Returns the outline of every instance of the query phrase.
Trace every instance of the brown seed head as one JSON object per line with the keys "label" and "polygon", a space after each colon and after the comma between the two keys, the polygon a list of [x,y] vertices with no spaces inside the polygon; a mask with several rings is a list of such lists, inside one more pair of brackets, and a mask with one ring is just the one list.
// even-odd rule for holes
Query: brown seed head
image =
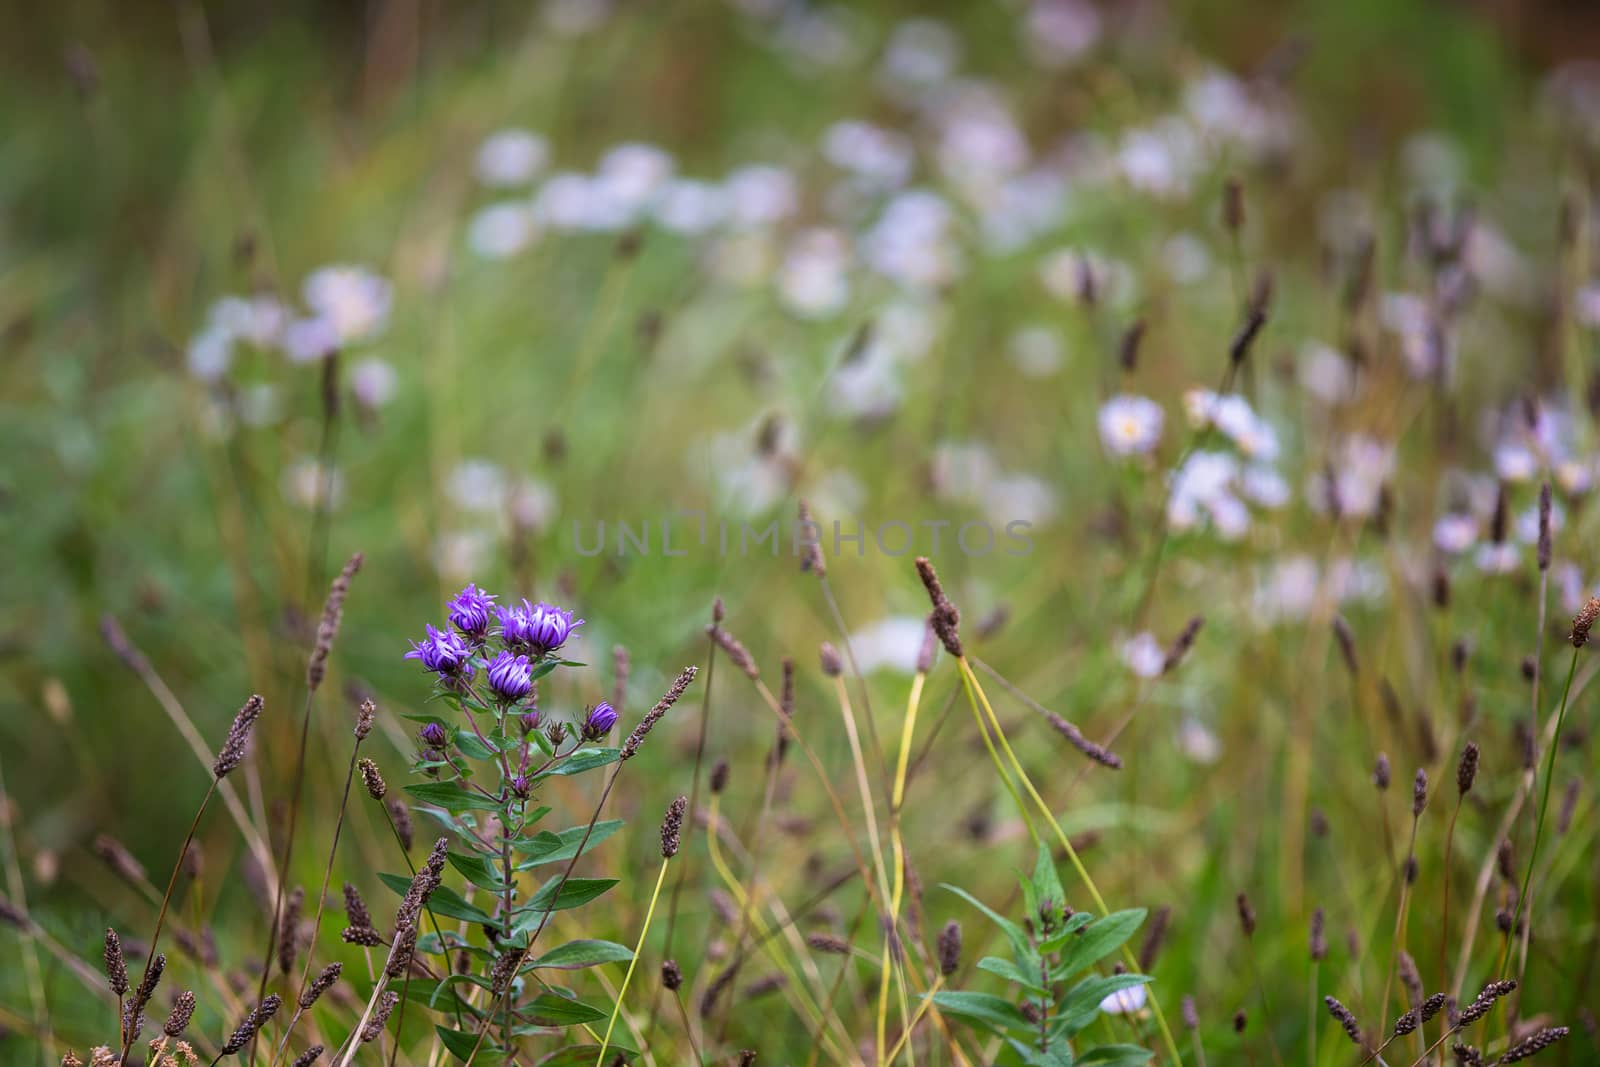
{"label": "brown seed head", "polygon": [[382,801],[386,794],[387,787],[379,769],[372,759],[364,757],[358,761],[358,767],[365,787],[372,799]]}
{"label": "brown seed head", "polygon": [[661,852],[664,859],[669,859],[675,856],[679,849],[682,823],[688,802],[686,796],[680,795],[670,804],[661,828]]}
{"label": "brown seed head", "polygon": [[331,585],[322,612],[315,644],[307,665],[307,683],[309,690],[314,692],[320,685],[326,673],[326,664],[342,621],[343,606],[348,593],[351,581],[363,563],[363,555],[359,552],[351,556]]}
{"label": "brown seed head", "polygon": [[953,975],[959,966],[962,947],[962,931],[959,923],[955,920],[950,920],[941,931],[938,940],[938,955],[941,974],[947,977]]}
{"label": "brown seed head", "polygon": [[263,708],[263,699],[258,695],[252,695],[241,707],[233,720],[222,747],[216,756],[213,766],[214,777],[219,780],[237,768],[244,758],[252,728]]}
{"label": "brown seed head", "polygon": [[1597,618],[1600,618],[1600,598],[1591,597],[1575,617],[1572,626],[1570,640],[1574,647],[1582,648],[1587,642],[1590,632]]}

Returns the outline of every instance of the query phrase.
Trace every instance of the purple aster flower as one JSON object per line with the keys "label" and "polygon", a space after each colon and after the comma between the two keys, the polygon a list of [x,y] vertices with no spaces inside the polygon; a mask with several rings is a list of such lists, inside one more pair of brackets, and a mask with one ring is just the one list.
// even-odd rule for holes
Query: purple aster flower
{"label": "purple aster flower", "polygon": [[512,778],[509,784],[513,793],[519,798],[526,799],[531,795],[532,789],[531,781],[526,775],[518,774]]}
{"label": "purple aster flower", "polygon": [[419,737],[423,744],[434,749],[441,749],[446,745],[448,738],[447,732],[442,725],[430,722],[422,726],[419,731]]}
{"label": "purple aster flower", "polygon": [[574,620],[571,612],[546,603],[530,604],[525,598],[520,605],[497,609],[503,638],[508,647],[517,651],[524,651],[537,658],[558,650],[584,620]]}
{"label": "purple aster flower", "polygon": [[464,588],[459,595],[447,604],[449,621],[461,634],[480,640],[487,635],[490,623],[490,612],[493,608],[495,597],[481,590],[473,583]]}
{"label": "purple aster flower", "polygon": [[405,654],[404,658],[420,660],[425,668],[443,677],[456,677],[469,665],[471,651],[464,639],[458,634],[450,630],[440,631],[428,624],[426,637],[421,642],[413,642],[413,649]]}
{"label": "purple aster flower", "polygon": [[590,741],[598,741],[611,732],[617,722],[618,714],[608,702],[602,702],[589,710],[581,729],[583,739]]}
{"label": "purple aster flower", "polygon": [[487,682],[492,692],[507,702],[514,702],[526,696],[533,688],[529,658],[525,655],[517,655],[507,651],[501,651],[489,666],[487,673]]}
{"label": "purple aster flower", "polygon": [[540,712],[536,708],[523,713],[520,717],[520,721],[521,727],[524,733],[531,733],[539,727],[540,721]]}

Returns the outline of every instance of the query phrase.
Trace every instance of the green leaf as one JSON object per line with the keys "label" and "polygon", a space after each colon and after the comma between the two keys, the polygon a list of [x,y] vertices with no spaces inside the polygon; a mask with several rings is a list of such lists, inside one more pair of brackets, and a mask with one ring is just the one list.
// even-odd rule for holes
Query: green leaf
{"label": "green leaf", "polygon": [[558,877],[547,882],[519,912],[536,925],[546,910],[563,910],[577,907],[594,899],[616,884],[619,880],[612,878],[570,878],[563,881]]}
{"label": "green leaf", "polygon": [[942,883],[941,887],[956,894],[980,910],[1002,929],[1019,957],[1026,956],[1031,950],[1029,940],[1024,930],[1017,924],[998,914],[961,888],[947,883]]}
{"label": "green leaf", "polygon": [[1120,1044],[1098,1047],[1086,1053],[1077,1060],[1078,1065],[1092,1065],[1092,1067],[1137,1067],[1150,1061],[1153,1057],[1153,1052],[1137,1046]]}
{"label": "green leaf", "polygon": [[575,775],[616,762],[622,751],[618,748],[590,748],[579,750],[564,758],[554,766],[536,777]]}
{"label": "green leaf", "polygon": [[494,1050],[493,1042],[486,1036],[481,1047],[474,1058],[473,1048],[478,1045],[478,1038],[475,1032],[456,1030],[437,1024],[436,1031],[445,1047],[455,1058],[464,1062],[472,1057],[472,1063],[504,1064],[504,1058],[502,1054]]}
{"label": "green leaf", "polygon": [[941,991],[933,995],[934,1004],[943,1012],[980,1023],[992,1031],[1002,1033],[1009,1029],[1018,1027],[1027,1028],[1032,1026],[1016,1006],[1003,998],[989,994],[951,991]]}
{"label": "green leaf", "polygon": [[[549,863],[571,860],[577,853],[589,827],[579,826],[557,832],[543,831],[533,836],[514,839],[511,846],[522,856],[516,866],[519,871]],[[595,824],[584,847],[586,851],[611,836],[625,824],[623,820],[605,820]]]}
{"label": "green leaf", "polygon": [[551,992],[546,992],[519,1007],[519,1011],[534,1025],[552,1027],[564,1027],[608,1018],[609,1012],[577,1000]]}
{"label": "green leaf", "polygon": [[455,743],[462,753],[475,760],[488,760],[494,758],[497,754],[498,750],[487,745],[474,734],[470,732],[456,732]]}
{"label": "green leaf", "polygon": [[1059,917],[1066,900],[1065,892],[1059,880],[1049,848],[1040,844],[1034,873],[1029,882],[1032,898],[1029,902],[1030,914],[1037,915],[1048,904],[1052,913]]}
{"label": "green leaf", "polygon": [[[496,921],[487,913],[473,906],[447,886],[438,886],[428,900],[428,907],[437,917],[446,917],[479,924],[492,924]],[[408,891],[412,878],[388,873],[380,873],[377,878],[402,897]]]}
{"label": "green leaf", "polygon": [[440,782],[405,786],[406,791],[422,803],[435,805],[453,812],[470,810],[499,811],[502,805],[496,800],[451,782]]}
{"label": "green leaf", "polygon": [[[553,1052],[536,1062],[535,1067],[591,1067],[601,1056],[601,1046],[597,1045],[570,1046]],[[612,1044],[606,1047],[606,1056],[608,1061],[619,1055],[626,1061],[631,1061],[638,1056],[637,1051]]]}
{"label": "green leaf", "polygon": [[528,969],[544,968],[575,969],[613,962],[624,962],[633,959],[633,951],[623,945],[603,940],[580,939],[569,942],[551,950],[529,965]]}
{"label": "green leaf", "polygon": [[502,893],[507,885],[497,870],[484,857],[468,855],[452,851],[447,853],[447,859],[452,866],[474,884],[497,893]]}
{"label": "green leaf", "polygon": [[1068,940],[1063,947],[1060,961],[1051,974],[1058,980],[1075,974],[1091,966],[1124,944],[1144,921],[1147,913],[1145,909],[1130,909],[1116,912],[1089,923],[1081,933]]}
{"label": "green leaf", "polygon": [[1009,960],[996,957],[984,957],[977,965],[979,969],[997,975],[1034,993],[1044,996],[1048,996],[1048,991],[1040,982],[1042,975],[1036,972],[1031,975],[1023,971],[1019,965]]}

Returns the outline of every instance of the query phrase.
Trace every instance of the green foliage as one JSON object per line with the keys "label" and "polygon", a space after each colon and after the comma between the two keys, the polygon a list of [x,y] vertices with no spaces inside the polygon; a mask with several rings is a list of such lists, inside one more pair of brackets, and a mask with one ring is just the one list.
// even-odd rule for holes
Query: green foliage
{"label": "green foliage", "polygon": [[1067,912],[1065,894],[1048,849],[1041,846],[1033,873],[1020,879],[1025,911],[1018,922],[1003,917],[957,886],[943,886],[978,908],[1004,934],[1012,949],[1012,958],[988,956],[978,960],[977,969],[1000,978],[1015,990],[1010,998],[989,993],[941,990],[932,995],[940,1011],[1005,1040],[1001,1063],[1039,1067],[1070,1067],[1074,1064],[1136,1065],[1147,1062],[1153,1054],[1141,1047],[1126,1045],[1087,1045],[1078,1036],[1100,1016],[1100,1004],[1107,996],[1150,982],[1147,976],[1128,973],[1095,973],[1136,931],[1147,915],[1143,909],[1126,910],[1095,918],[1084,912]]}

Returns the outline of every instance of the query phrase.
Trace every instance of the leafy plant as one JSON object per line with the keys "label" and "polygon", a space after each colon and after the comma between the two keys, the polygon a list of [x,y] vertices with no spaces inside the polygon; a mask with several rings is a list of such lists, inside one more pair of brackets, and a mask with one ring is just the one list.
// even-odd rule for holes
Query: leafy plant
{"label": "leafy plant", "polygon": [[[590,1004],[557,980],[560,973],[633,959],[634,951],[612,941],[579,938],[537,953],[534,946],[555,912],[588,906],[618,883],[614,878],[571,877],[578,858],[622,828],[622,821],[598,819],[610,782],[589,822],[556,830],[542,825],[553,809],[538,803],[540,787],[553,777],[583,774],[618,765],[635,753],[643,737],[694,678],[690,667],[619,748],[604,745],[619,717],[605,701],[590,707],[575,725],[544,716],[537,704],[538,683],[559,669],[584,666],[556,654],[583,621],[548,603],[496,606],[494,597],[470,585],[449,604],[449,622],[444,630],[430,628],[409,654],[436,676],[434,699],[450,712],[408,716],[420,723],[414,771],[432,780],[406,787],[417,808],[451,833],[441,867],[459,880],[459,892],[435,881],[425,900],[430,912],[480,929],[482,942],[439,927],[415,937],[414,952],[438,958],[439,981],[415,982],[406,971],[404,998],[451,1017],[437,1028],[442,1043],[459,1060],[485,1063],[485,1052],[511,1053],[522,1036],[579,1027],[589,1030],[583,1041],[566,1044],[567,1055],[585,1047],[589,1037],[627,1059],[635,1051],[600,1040],[587,1026],[613,1015],[614,1006]],[[390,873],[381,879],[402,896],[414,890],[417,879]],[[527,892],[523,878],[539,878],[538,888]]]}
{"label": "leafy plant", "polygon": [[1002,978],[1016,990],[1011,997],[976,991],[939,990],[931,996],[940,1011],[1002,1039],[1005,1047],[996,1063],[1036,1067],[1071,1067],[1075,1064],[1129,1067],[1147,1062],[1153,1055],[1144,1048],[1123,1043],[1074,1048],[1076,1038],[1098,1018],[1107,999],[1150,982],[1150,977],[1133,973],[1098,973],[1097,966],[1131,937],[1147,917],[1144,909],[1129,909],[1098,917],[1069,909],[1048,849],[1041,846],[1034,873],[1020,879],[1026,913],[1020,922],[1004,917],[961,888],[946,883],[944,887],[975,906],[1002,931],[1011,949],[1011,957],[987,956],[979,960],[977,969]]}

